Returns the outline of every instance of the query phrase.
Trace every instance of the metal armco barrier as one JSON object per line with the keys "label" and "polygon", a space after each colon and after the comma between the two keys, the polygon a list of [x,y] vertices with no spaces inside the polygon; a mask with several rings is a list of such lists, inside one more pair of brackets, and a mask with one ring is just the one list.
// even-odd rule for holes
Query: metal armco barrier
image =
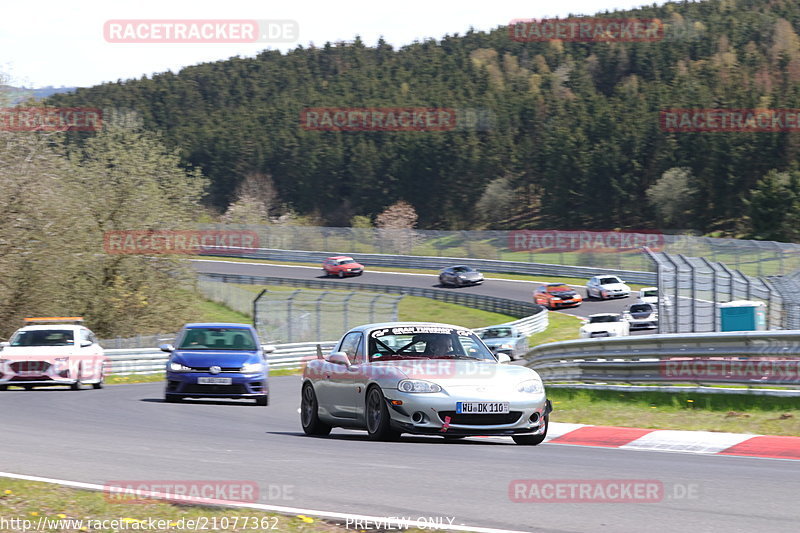
{"label": "metal armco barrier", "polygon": [[[157,348],[146,348],[144,349],[114,349],[104,350],[107,357],[106,374],[111,375],[146,374],[164,372],[166,363],[169,355]],[[316,357],[316,347],[319,343],[324,353],[332,350],[337,341],[324,341],[317,343],[297,343],[276,345],[276,351],[267,355],[270,368],[296,369],[302,366],[303,361]]]}
{"label": "metal armco barrier", "polygon": [[213,273],[200,275],[198,279],[233,283],[263,285],[284,285],[311,288],[375,292],[410,295],[424,297],[474,308],[508,315],[521,318],[544,312],[545,308],[537,304],[496,297],[425,288],[390,286],[379,284],[350,284],[344,285],[340,282],[314,279],[292,279],[264,276],[249,276],[234,274],[222,274]]}
{"label": "metal armco barrier", "polygon": [[[674,385],[686,383],[705,386],[724,384],[758,388],[762,389],[766,386],[785,388],[800,388],[800,330],[786,331],[756,331],[717,333],[667,334],[599,339],[573,340],[539,345],[526,354],[527,365],[537,371],[545,382],[656,384]],[[774,390],[773,394],[796,395],[797,391]],[[709,386],[704,392],[719,392]],[[740,393],[747,393],[748,389],[741,389]],[[647,390],[660,390],[649,386]]]}
{"label": "metal armco barrier", "polygon": [[[628,282],[649,285],[656,284],[656,272],[634,271],[578,266],[482,259],[461,259],[450,257],[391,255],[359,253],[352,256],[367,267],[372,266],[436,270],[457,264],[464,264],[485,272],[581,278],[588,278],[598,275],[613,273]],[[291,262],[320,263],[326,258],[338,254],[334,252],[270,249],[256,249],[234,254],[204,252],[203,255],[217,257],[233,257]]]}
{"label": "metal armco barrier", "polygon": [[545,309],[544,311],[531,316],[520,319],[515,321],[482,328],[473,328],[473,331],[480,332],[491,327],[502,326],[516,326],[523,335],[528,336],[532,334],[544,331],[549,325],[548,311]]}

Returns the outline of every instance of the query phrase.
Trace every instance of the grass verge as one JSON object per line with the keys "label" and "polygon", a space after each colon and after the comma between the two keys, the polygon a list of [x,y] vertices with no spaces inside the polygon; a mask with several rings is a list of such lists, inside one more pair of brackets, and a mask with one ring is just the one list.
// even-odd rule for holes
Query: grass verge
{"label": "grass verge", "polygon": [[[144,501],[135,504],[115,502],[112,495],[92,491],[75,489],[47,483],[27,481],[0,477],[0,506],[4,520],[11,525],[10,530],[3,527],[2,531],[23,531],[78,532],[140,530],[159,531],[204,530],[222,532],[240,532],[273,531],[283,533],[332,533],[349,531],[343,526],[303,515],[282,515],[255,510],[168,503],[156,501]],[[413,528],[408,531],[421,531]]]}
{"label": "grass verge", "polygon": [[548,388],[546,393],[555,406],[551,421],[589,424],[660,429],[695,430],[722,432],[793,436],[800,436],[800,401],[796,398],[783,398],[746,395],[677,393],[669,393],[656,391],[628,392]]}
{"label": "grass verge", "polygon": [[579,338],[579,329],[581,325],[581,319],[574,316],[559,312],[549,312],[548,317],[549,324],[547,329],[542,332],[534,334],[528,337],[530,346],[534,347],[540,344],[576,339]]}

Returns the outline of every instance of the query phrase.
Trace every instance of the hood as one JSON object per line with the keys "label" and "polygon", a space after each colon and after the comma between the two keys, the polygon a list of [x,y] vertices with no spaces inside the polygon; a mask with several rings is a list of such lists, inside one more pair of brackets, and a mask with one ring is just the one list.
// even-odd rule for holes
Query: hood
{"label": "hood", "polygon": [[620,283],[613,283],[609,284],[605,284],[601,286],[603,288],[608,290],[617,291],[629,291],[630,289],[626,284]]}
{"label": "hood", "polygon": [[260,362],[260,357],[257,351],[245,351],[205,350],[201,351],[183,350],[176,350],[172,353],[171,360],[189,367],[209,367],[214,365],[224,367],[241,367],[244,363],[251,362]]}
{"label": "hood", "polygon": [[482,340],[489,348],[494,347],[509,343],[509,344],[513,344],[517,342],[515,337],[499,337],[495,338],[483,339]]}
{"label": "hood", "polygon": [[416,361],[407,360],[373,364],[369,365],[369,372],[372,378],[379,379],[383,377],[398,381],[404,379],[417,379],[435,382],[447,390],[456,387],[474,387],[478,385],[504,388],[513,386],[527,379],[534,379],[537,375],[533,370],[522,366],[467,360],[423,359]]}
{"label": "hood", "polygon": [[34,346],[16,347],[8,346],[0,350],[0,359],[17,360],[28,360],[32,359],[41,360],[50,360],[58,357],[75,356],[80,354],[80,350],[73,346]]}
{"label": "hood", "polygon": [[624,328],[624,322],[603,322],[601,323],[588,323],[583,325],[582,328],[583,330],[588,332],[607,331],[612,331],[619,330]]}
{"label": "hood", "polygon": [[573,290],[572,290],[567,291],[549,292],[552,296],[555,296],[561,298],[571,298],[577,295],[577,292]]}
{"label": "hood", "polygon": [[479,279],[483,278],[483,277],[482,273],[478,272],[464,272],[456,274],[460,277],[463,277],[470,280],[475,279]]}

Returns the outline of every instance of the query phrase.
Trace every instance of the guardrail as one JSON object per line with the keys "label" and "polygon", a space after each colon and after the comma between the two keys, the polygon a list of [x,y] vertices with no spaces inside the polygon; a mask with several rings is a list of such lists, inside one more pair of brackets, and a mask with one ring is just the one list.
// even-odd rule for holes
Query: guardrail
{"label": "guardrail", "polygon": [[506,323],[480,328],[473,328],[473,331],[480,332],[492,327],[503,326],[516,326],[523,335],[528,336],[532,334],[544,331],[549,326],[549,315],[546,309],[544,311],[528,317],[522,318],[518,320]]}
{"label": "guardrail", "polygon": [[[169,355],[157,348],[145,348],[141,349],[114,349],[104,350],[107,357],[106,374],[111,375],[148,374],[163,372]],[[323,351],[328,351],[332,350],[337,341],[324,341],[317,343],[297,343],[276,345],[276,350],[267,356],[270,368],[294,369],[300,368],[305,360],[316,357],[316,347],[319,343]]]}
{"label": "guardrail", "polygon": [[[526,356],[527,365],[537,371],[548,385],[558,382],[591,383],[626,383],[632,385],[691,384],[702,387],[705,392],[729,392],[733,390],[714,387],[723,384],[762,389],[766,386],[772,387],[768,393],[776,395],[798,395],[798,390],[782,390],[773,388],[800,389],[800,330],[786,331],[761,331],[683,334],[667,334],[598,339],[588,339],[565,341],[540,345],[530,350]],[[739,389],[740,393],[747,393],[749,389]],[[646,390],[659,390],[650,385]]]}
{"label": "guardrail", "polygon": [[[633,271],[590,267],[482,259],[462,259],[449,257],[394,255],[359,253],[354,255],[357,260],[366,266],[375,266],[420,269],[432,269],[437,270],[455,264],[464,264],[485,272],[581,278],[588,278],[598,275],[613,273],[628,282],[649,285],[656,284],[656,272]],[[240,253],[223,253],[203,252],[204,256],[225,257],[232,257],[278,261],[314,263],[319,265],[326,258],[340,253],[336,252],[269,249],[242,249]]]}
{"label": "guardrail", "polygon": [[464,293],[452,290],[447,290],[383,285],[379,284],[344,284],[331,280],[309,279],[294,279],[266,276],[251,276],[232,274],[207,273],[199,275],[199,279],[234,283],[264,285],[285,285],[299,287],[341,290],[351,290],[399,294],[424,297],[455,304],[462,305],[521,318],[545,312],[545,308],[537,304],[497,297]]}

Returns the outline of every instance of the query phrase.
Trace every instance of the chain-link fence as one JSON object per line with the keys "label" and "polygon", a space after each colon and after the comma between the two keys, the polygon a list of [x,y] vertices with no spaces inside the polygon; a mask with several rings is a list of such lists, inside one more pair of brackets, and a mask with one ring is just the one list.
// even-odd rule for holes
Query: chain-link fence
{"label": "chain-link fence", "polygon": [[235,311],[251,317],[253,316],[253,302],[257,293],[234,285],[229,283],[210,281],[201,277],[197,283],[197,287],[200,293],[207,299],[217,303],[220,303]]}
{"label": "chain-link fence", "polygon": [[347,254],[370,253],[501,260],[591,267],[620,270],[654,271],[653,265],[641,251],[644,246],[658,252],[695,257],[704,257],[713,262],[722,262],[750,276],[784,275],[800,268],[800,245],[775,242],[712,238],[681,234],[669,234],[646,229],[621,231],[500,230],[482,231],[453,231],[272,225],[232,225],[213,224],[200,227],[206,230],[246,230],[258,235],[256,247],[269,249],[321,251]]}
{"label": "chain-link fence", "polygon": [[680,333],[721,331],[719,304],[737,300],[747,300],[765,303],[766,311],[766,329],[783,329],[788,327],[783,294],[772,281],[764,278],[749,276],[720,262],[714,262],[702,257],[688,257],[681,254],[672,254],[647,250],[647,254],[656,266],[659,292],[659,333]]}
{"label": "chain-link fence", "polygon": [[346,331],[358,324],[398,321],[398,303],[404,296],[361,292],[318,291],[305,289],[299,289],[292,291],[262,291],[253,303],[255,326],[262,341],[272,344],[316,341],[322,339],[337,339]]}

